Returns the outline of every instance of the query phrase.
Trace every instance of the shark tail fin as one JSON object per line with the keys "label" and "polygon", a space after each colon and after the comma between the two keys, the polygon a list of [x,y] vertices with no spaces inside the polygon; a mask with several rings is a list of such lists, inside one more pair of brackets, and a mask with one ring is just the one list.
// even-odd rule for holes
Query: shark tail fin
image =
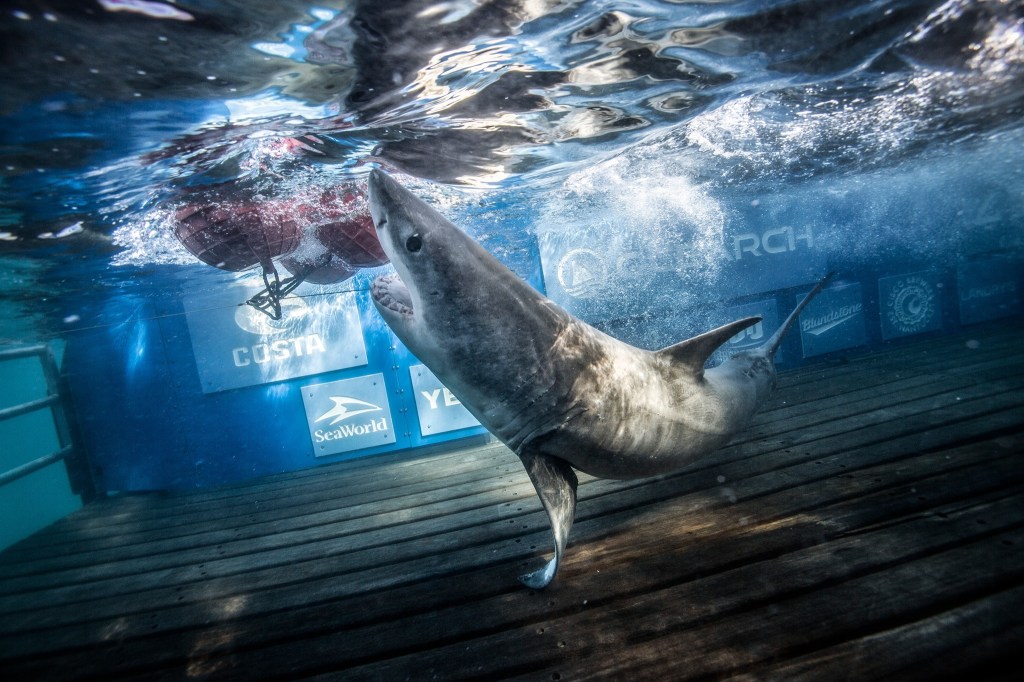
{"label": "shark tail fin", "polygon": [[734,336],[751,326],[761,321],[761,317],[755,316],[741,319],[694,337],[657,351],[657,355],[666,358],[675,365],[681,365],[689,369],[694,376],[699,377],[703,376],[704,366],[709,357],[721,346]]}
{"label": "shark tail fin", "polygon": [[777,351],[782,339],[807,305],[827,284],[831,280],[835,273],[830,271],[815,286],[794,309],[775,333],[769,340],[767,344],[762,347],[769,358],[774,356]]}

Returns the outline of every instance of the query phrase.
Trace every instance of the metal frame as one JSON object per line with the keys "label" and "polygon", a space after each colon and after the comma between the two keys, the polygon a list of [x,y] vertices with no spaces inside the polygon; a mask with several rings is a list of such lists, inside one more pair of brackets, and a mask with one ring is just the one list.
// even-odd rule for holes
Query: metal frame
{"label": "metal frame", "polygon": [[85,503],[97,498],[97,490],[86,461],[73,445],[70,425],[63,398],[68,393],[62,390],[62,382],[52,348],[47,345],[41,344],[0,350],[0,362],[36,356],[40,361],[47,387],[47,396],[0,410],[0,421],[13,418],[46,408],[51,410],[59,446],[59,450],[0,473],[0,487],[60,461],[65,463],[73,493],[81,496]]}

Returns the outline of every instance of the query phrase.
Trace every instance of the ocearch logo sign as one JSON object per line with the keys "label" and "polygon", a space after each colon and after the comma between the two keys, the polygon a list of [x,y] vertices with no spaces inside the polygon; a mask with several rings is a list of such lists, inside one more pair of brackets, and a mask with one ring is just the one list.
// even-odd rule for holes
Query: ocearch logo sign
{"label": "ocearch logo sign", "polygon": [[315,456],[325,456],[381,446],[396,442],[392,418],[383,374],[376,374],[367,376],[302,387],[302,393],[311,440]]}

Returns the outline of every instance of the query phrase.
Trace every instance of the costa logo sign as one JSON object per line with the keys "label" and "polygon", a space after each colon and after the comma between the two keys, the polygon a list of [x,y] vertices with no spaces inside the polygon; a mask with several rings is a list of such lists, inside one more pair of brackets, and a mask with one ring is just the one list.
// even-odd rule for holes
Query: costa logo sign
{"label": "costa logo sign", "polygon": [[255,363],[259,365],[313,355],[326,352],[326,346],[320,333],[303,333],[310,322],[311,311],[304,300],[296,298],[287,298],[282,301],[282,319],[275,320],[249,306],[238,306],[234,316],[235,322],[239,329],[260,338],[257,342],[232,348],[231,355],[234,366],[241,368]]}
{"label": "costa logo sign", "polygon": [[366,352],[357,304],[353,293],[333,294],[316,298],[312,305],[298,296],[282,300],[282,316],[280,320],[272,320],[249,306],[239,306],[237,302],[254,287],[227,287],[212,294],[185,300],[186,319],[203,391],[207,393],[282,380],[367,364]]}
{"label": "costa logo sign", "polygon": [[302,387],[302,392],[312,444],[316,455],[323,456],[348,452],[385,445],[396,441],[384,379],[382,373],[368,376]]}

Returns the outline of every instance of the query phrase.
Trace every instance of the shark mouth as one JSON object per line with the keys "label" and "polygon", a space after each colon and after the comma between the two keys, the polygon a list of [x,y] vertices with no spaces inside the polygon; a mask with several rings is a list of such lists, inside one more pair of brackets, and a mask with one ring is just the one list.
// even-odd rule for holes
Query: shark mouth
{"label": "shark mouth", "polygon": [[405,284],[397,274],[378,277],[374,280],[371,287],[371,294],[375,302],[382,307],[398,313],[405,317],[411,317],[413,313],[411,294]]}

